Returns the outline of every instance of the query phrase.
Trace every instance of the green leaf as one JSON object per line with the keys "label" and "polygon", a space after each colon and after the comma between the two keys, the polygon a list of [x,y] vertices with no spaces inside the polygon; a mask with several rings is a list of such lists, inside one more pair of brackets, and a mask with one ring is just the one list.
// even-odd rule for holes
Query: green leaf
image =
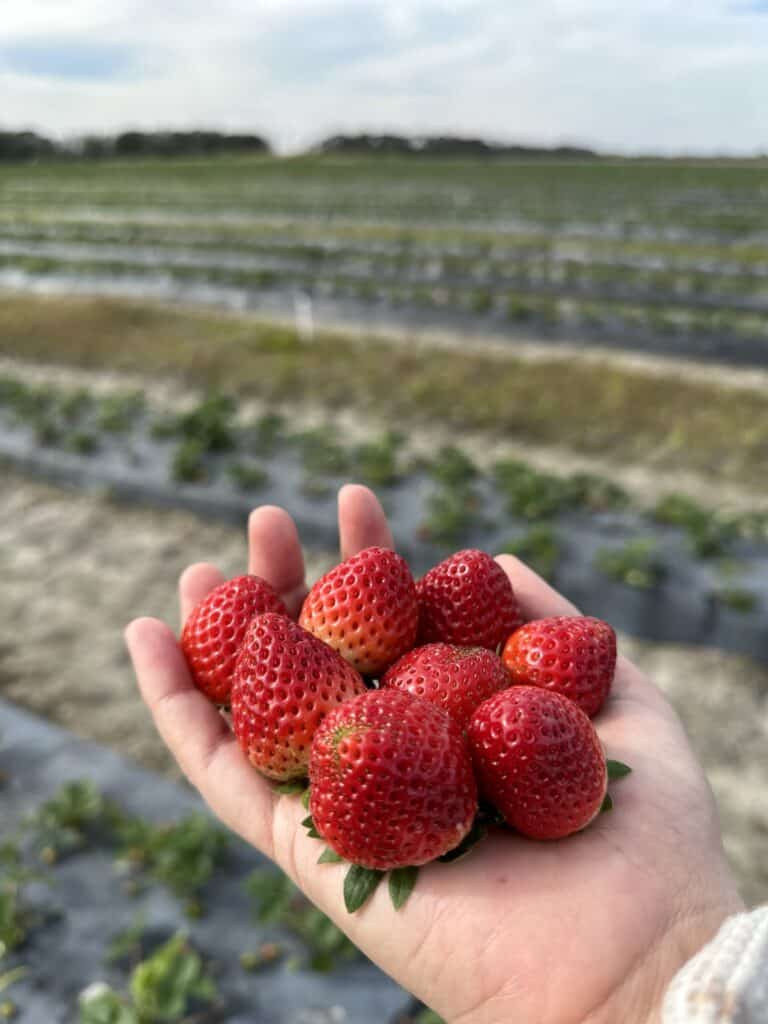
{"label": "green leaf", "polygon": [[190,947],[184,933],[178,933],[135,968],[130,978],[130,992],[140,1020],[173,1020],[183,1017],[187,1012],[191,1001],[196,1000],[209,1003],[215,998],[216,988],[211,978],[207,975],[200,955]]}
{"label": "green leaf", "polygon": [[343,861],[343,858],[335,851],[330,848],[326,848],[320,855],[317,862],[318,864],[327,863],[338,863]]}
{"label": "green leaf", "polygon": [[106,985],[95,985],[91,990],[87,990],[80,998],[80,1024],[139,1024],[138,1014],[125,998]]}
{"label": "green leaf", "polygon": [[0,993],[8,988],[27,974],[28,968],[22,965],[0,974]]}
{"label": "green leaf", "polygon": [[412,866],[407,866],[392,870],[389,876],[389,891],[391,900],[395,910],[399,910],[406,902],[414,887],[418,874],[418,867]]}
{"label": "green leaf", "polygon": [[363,905],[374,892],[384,875],[383,871],[361,867],[362,866],[352,864],[349,869],[344,879],[344,899],[346,908],[349,913],[354,913]]}
{"label": "green leaf", "polygon": [[602,803],[599,813],[605,813],[611,811],[613,807],[613,802],[611,797],[607,792]]}
{"label": "green leaf", "polygon": [[274,787],[276,792],[282,795],[290,795],[303,794],[307,788],[306,783],[303,779],[296,779],[283,782],[278,784]]}
{"label": "green leaf", "polygon": [[608,779],[612,781],[619,779],[631,773],[632,769],[624,763],[617,760],[610,760],[606,760]]}
{"label": "green leaf", "polygon": [[322,837],[315,827],[312,817],[309,814],[300,824],[308,830],[307,834],[308,837],[321,839]]}
{"label": "green leaf", "polygon": [[302,795],[301,800],[302,804],[306,810],[309,806],[310,792],[310,787],[307,785]]}
{"label": "green leaf", "polygon": [[440,862],[451,862],[459,859],[469,853],[473,847],[487,836],[488,828],[485,822],[476,818],[470,830],[458,845],[438,858]]}

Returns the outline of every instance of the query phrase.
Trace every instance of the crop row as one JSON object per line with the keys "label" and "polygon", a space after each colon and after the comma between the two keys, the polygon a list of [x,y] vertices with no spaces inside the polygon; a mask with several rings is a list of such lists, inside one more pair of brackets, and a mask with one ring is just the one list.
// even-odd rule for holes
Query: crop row
{"label": "crop row", "polygon": [[[259,291],[299,287],[311,294],[338,297],[363,302],[389,302],[395,307],[407,307],[494,316],[503,321],[520,324],[538,324],[544,327],[576,326],[588,332],[610,330],[637,330],[657,336],[689,335],[719,338],[726,336],[760,340],[768,336],[768,319],[759,313],[717,308],[701,308],[662,302],[644,305],[639,302],[613,300],[597,296],[593,299],[579,297],[574,293],[562,296],[531,286],[531,291],[502,289],[496,290],[484,285],[446,285],[426,280],[419,283],[390,282],[363,274],[325,275],[319,270],[312,272],[285,269],[239,270],[226,268],[159,264],[151,267],[151,272],[179,281]],[[44,257],[0,256],[0,269],[13,269],[31,275],[71,274],[103,277],[147,276],[149,269],[146,263],[126,260],[67,260]]]}
{"label": "crop row", "polygon": [[522,229],[506,223],[485,227],[474,224],[418,224],[405,220],[291,217],[269,218],[234,209],[231,216],[212,218],[201,210],[189,209],[173,212],[142,207],[129,211],[77,208],[71,211],[42,204],[34,208],[18,203],[4,209],[0,203],[0,225],[9,236],[80,241],[144,242],[171,241],[182,246],[199,241],[213,246],[286,245],[303,245],[335,250],[362,245],[365,252],[400,253],[411,248],[465,255],[469,258],[515,259],[521,256],[616,263],[649,268],[698,270],[749,275],[768,273],[768,249],[764,242],[729,244],[719,241],[690,241],[647,231],[633,238],[612,237],[580,221],[562,226],[561,230]]}
{"label": "crop row", "polygon": [[442,167],[435,163],[418,164],[390,165],[390,175],[370,161],[317,160],[304,162],[306,173],[291,176],[284,161],[255,161],[247,178],[241,174],[247,163],[227,161],[184,175],[182,166],[174,162],[146,174],[147,164],[120,168],[71,166],[66,174],[52,174],[44,166],[20,178],[6,172],[0,202],[37,204],[86,205],[109,209],[151,205],[168,209],[187,207],[214,212],[236,208],[266,215],[288,217],[396,217],[411,221],[511,223],[552,227],[585,222],[617,235],[642,236],[648,229],[690,237],[748,237],[768,226],[768,207],[760,191],[763,177],[756,168],[733,177],[733,188],[724,188],[715,176],[700,172],[701,182],[678,180],[663,167],[648,167],[642,181],[621,166],[525,165],[497,165],[494,174],[477,165]]}
{"label": "crop row", "polygon": [[[742,544],[768,544],[768,512],[725,514],[707,509],[684,494],[670,493],[649,505],[638,505],[625,490],[607,477],[583,473],[560,475],[544,472],[523,461],[505,458],[484,469],[462,448],[449,444],[428,457],[416,453],[400,434],[391,431],[353,444],[345,441],[339,428],[330,423],[308,430],[292,430],[285,418],[273,412],[244,420],[234,398],[213,394],[181,412],[158,414],[138,391],[97,396],[85,389],[71,390],[29,385],[14,377],[0,378],[0,410],[8,426],[28,432],[39,445],[67,450],[87,459],[119,447],[129,462],[159,456],[166,460],[168,478],[178,484],[227,484],[232,489],[257,498],[283,477],[291,465],[298,467],[300,492],[309,502],[326,500],[340,480],[354,477],[378,489],[394,508],[405,493],[421,495],[416,538],[438,549],[452,549],[487,530],[503,538],[502,546],[521,555],[546,576],[554,577],[566,546],[571,518],[618,514],[634,524],[635,534],[622,544],[597,549],[593,568],[602,575],[639,589],[652,588],[670,571],[655,534],[670,529],[684,537],[690,558],[712,562],[719,579],[711,596],[734,610],[753,611],[760,598],[739,582]],[[146,441],[155,451],[150,457]]]}
{"label": "crop row", "polygon": [[552,246],[541,250],[528,243],[519,248],[460,250],[408,244],[380,247],[367,243],[329,239],[306,243],[286,237],[246,239],[240,236],[235,249],[222,238],[156,228],[106,232],[102,229],[79,225],[72,230],[29,228],[0,230],[0,247],[8,255],[64,255],[68,258],[132,258],[132,249],[151,250],[152,261],[194,259],[198,264],[206,254],[214,266],[217,258],[229,263],[256,258],[296,262],[299,269],[384,276],[485,284],[495,287],[507,285],[586,291],[599,290],[658,300],[742,304],[768,300],[768,274],[719,268],[654,267],[645,262],[609,260]]}

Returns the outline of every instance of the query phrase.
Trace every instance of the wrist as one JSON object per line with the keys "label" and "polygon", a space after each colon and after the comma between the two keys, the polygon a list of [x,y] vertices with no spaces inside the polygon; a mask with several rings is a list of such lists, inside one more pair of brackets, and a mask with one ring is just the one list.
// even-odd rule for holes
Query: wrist
{"label": "wrist", "polygon": [[585,1020],[583,1024],[614,1024],[618,1019],[630,1024],[663,1024],[662,1007],[667,989],[677,973],[712,940],[728,917],[744,910],[744,904],[730,885],[729,890],[718,902],[685,912],[672,921],[657,943],[639,963],[607,1002]]}

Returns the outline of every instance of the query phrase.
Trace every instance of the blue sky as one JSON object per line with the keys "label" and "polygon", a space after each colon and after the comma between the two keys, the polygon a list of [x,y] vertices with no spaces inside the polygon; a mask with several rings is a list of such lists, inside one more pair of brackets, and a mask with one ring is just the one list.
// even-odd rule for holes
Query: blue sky
{"label": "blue sky", "polygon": [[134,127],[208,126],[264,132],[282,150],[291,150],[338,131],[449,132],[542,143],[577,141],[617,151],[768,152],[768,0],[612,0],[407,0],[171,0],[4,0],[0,41],[0,127],[31,127],[56,135]]}

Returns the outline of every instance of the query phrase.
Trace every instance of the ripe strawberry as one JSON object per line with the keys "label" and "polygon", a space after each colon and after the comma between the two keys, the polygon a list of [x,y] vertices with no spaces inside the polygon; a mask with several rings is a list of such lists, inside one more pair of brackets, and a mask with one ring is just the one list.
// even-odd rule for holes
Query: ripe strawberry
{"label": "ripe strawberry", "polygon": [[600,710],[608,695],[614,677],[616,662],[616,635],[611,626],[597,618],[578,616],[560,616],[529,622],[510,635],[503,650],[502,658],[516,684],[539,686],[564,695],[578,704],[587,715],[594,716]]}
{"label": "ripe strawberry", "polygon": [[432,568],[416,585],[419,603],[419,642],[423,644],[438,641],[461,646],[477,645],[496,651],[511,632],[521,624],[522,618],[517,600],[510,582],[502,568],[487,553],[473,549],[468,549],[456,553]]}
{"label": "ripe strawberry", "polygon": [[599,813],[607,789],[607,768],[604,754],[596,732],[589,718],[574,702],[563,696],[537,687],[514,686],[489,698],[474,712],[468,731],[477,779],[483,795],[498,808],[507,823],[525,835],[537,839],[558,839],[582,829]]}
{"label": "ripe strawberry", "polygon": [[454,848],[470,830],[477,808],[477,793],[469,749],[458,725],[445,713],[432,704],[400,690],[373,690],[344,704],[327,716],[315,737],[310,760],[310,811],[316,830],[340,856],[360,866],[383,870],[426,863]]}
{"label": "ripe strawberry", "polygon": [[196,686],[216,704],[229,704],[235,662],[249,623],[254,616],[266,612],[289,615],[284,603],[268,583],[256,575],[242,575],[225,582],[214,588],[191,612],[182,630],[180,642]]}
{"label": "ripe strawberry", "polygon": [[418,623],[418,612],[414,582],[407,564],[402,557],[390,550],[371,546],[336,566],[315,583],[304,602],[299,621],[303,627],[336,650],[359,671],[366,674],[379,674],[414,645]]}
{"label": "ripe strawberry", "polygon": [[482,647],[461,647],[440,643],[435,643],[419,647],[406,654],[390,667],[381,681],[381,687],[400,689],[428,700],[440,707],[454,718],[462,729],[466,727],[476,707],[493,694],[510,686],[512,682],[509,672],[496,654]]}
{"label": "ripe strawberry", "polygon": [[365,691],[365,685],[360,675],[334,651],[285,616],[267,613],[254,619],[247,632],[236,665],[232,690],[232,724],[236,737],[252,764],[267,776],[282,781],[307,776],[310,746],[315,732],[326,714],[343,702]]}

